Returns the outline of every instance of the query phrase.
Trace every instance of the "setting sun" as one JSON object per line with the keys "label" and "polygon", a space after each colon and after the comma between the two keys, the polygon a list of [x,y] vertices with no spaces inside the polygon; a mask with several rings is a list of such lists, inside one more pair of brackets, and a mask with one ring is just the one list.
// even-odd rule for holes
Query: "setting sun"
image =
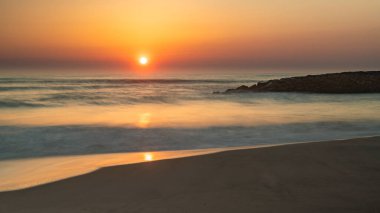
{"label": "setting sun", "polygon": [[139,61],[140,65],[147,65],[149,63],[149,59],[147,57],[143,56],[139,58]]}

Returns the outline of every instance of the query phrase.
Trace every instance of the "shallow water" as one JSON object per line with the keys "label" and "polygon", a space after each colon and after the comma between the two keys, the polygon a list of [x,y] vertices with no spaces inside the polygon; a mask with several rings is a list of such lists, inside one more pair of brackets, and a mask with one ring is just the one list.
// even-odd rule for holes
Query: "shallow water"
{"label": "shallow water", "polygon": [[223,150],[219,149],[203,149],[201,150],[169,151],[159,152],[142,152],[128,153],[106,154],[98,154],[75,156],[63,156],[47,157],[16,160],[6,160],[0,161],[0,192],[23,189],[60,180],[74,176],[85,174],[96,170],[103,167],[137,163],[160,160],[169,159],[214,153]]}

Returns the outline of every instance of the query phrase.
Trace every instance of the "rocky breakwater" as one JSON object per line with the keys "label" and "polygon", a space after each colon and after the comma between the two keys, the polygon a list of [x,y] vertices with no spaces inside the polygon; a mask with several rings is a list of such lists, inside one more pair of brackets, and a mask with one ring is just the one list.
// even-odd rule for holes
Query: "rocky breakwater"
{"label": "rocky breakwater", "polygon": [[360,71],[354,72],[333,73],[317,75],[310,75],[306,76],[285,78],[260,82],[251,86],[246,86],[244,85],[234,89],[229,89],[224,92],[227,93],[257,92],[295,92],[318,93],[380,93],[380,71]]}

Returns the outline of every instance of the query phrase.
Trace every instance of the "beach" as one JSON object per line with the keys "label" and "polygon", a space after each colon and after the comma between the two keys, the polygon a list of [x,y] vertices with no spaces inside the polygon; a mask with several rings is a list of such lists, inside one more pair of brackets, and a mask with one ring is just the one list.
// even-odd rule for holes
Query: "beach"
{"label": "beach", "polygon": [[351,0],[343,1],[247,1],[212,0],[192,1],[155,0],[151,1],[92,1],[0,0],[0,213],[251,213],[380,213],[380,59],[380,1]]}
{"label": "beach", "polygon": [[103,168],[91,173],[27,189],[0,193],[0,212],[137,212],[346,212],[379,212],[380,205],[380,136],[367,138],[295,144],[252,149],[227,151],[212,154],[110,167]]}

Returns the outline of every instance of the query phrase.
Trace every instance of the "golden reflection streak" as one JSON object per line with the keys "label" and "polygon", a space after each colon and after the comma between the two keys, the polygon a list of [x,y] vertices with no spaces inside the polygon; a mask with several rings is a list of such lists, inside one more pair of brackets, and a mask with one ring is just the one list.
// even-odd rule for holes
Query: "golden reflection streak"
{"label": "golden reflection streak", "polygon": [[144,153],[144,160],[147,161],[153,161],[154,159],[154,157],[152,153]]}
{"label": "golden reflection streak", "polygon": [[137,125],[137,126],[141,128],[145,128],[148,127],[151,122],[151,113],[142,113],[139,117],[139,119]]}

